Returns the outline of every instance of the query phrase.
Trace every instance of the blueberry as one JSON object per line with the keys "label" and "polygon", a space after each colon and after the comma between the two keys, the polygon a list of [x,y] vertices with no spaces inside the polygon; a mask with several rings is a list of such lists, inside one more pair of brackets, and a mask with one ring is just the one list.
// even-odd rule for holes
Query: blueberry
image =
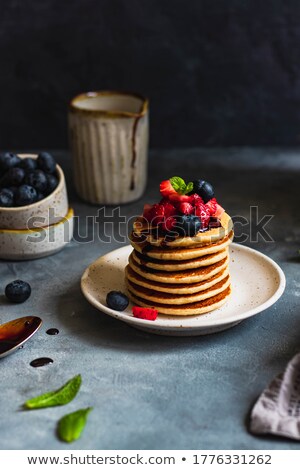
{"label": "blueberry", "polygon": [[47,152],[42,152],[38,155],[37,162],[37,166],[42,170],[47,173],[54,173],[54,172],[56,168],[56,164],[55,160],[51,154]]}
{"label": "blueberry", "polygon": [[3,178],[5,181],[7,186],[17,186],[21,185],[23,181],[25,176],[25,172],[24,169],[17,167],[12,167],[14,168],[10,168],[4,176]]}
{"label": "blueberry", "polygon": [[129,299],[126,295],[119,291],[110,291],[107,295],[106,299],[106,303],[108,307],[114,310],[119,311],[124,311],[127,307],[129,303]]}
{"label": "blueberry", "polygon": [[21,280],[15,280],[7,285],[5,289],[5,294],[8,300],[15,303],[21,303],[25,301],[30,297],[31,293],[31,289],[30,285],[26,282]]}
{"label": "blueberry", "polygon": [[37,198],[37,191],[32,186],[26,185],[21,185],[17,190],[15,196],[15,201],[17,206],[23,206],[31,204],[35,202]]}
{"label": "blueberry", "polygon": [[35,159],[28,157],[23,159],[22,159],[20,163],[19,167],[24,169],[26,171],[32,171],[36,169],[37,167],[37,163]]}
{"label": "blueberry", "polygon": [[41,170],[37,169],[32,172],[28,173],[25,178],[25,183],[33,187],[38,191],[43,193],[46,190],[47,186],[47,179],[45,173]]}
{"label": "blueberry", "polygon": [[47,174],[46,176],[47,180],[47,185],[46,192],[45,192],[47,195],[53,192],[55,188],[56,188],[58,184],[58,180],[56,176],[51,174]]}
{"label": "blueberry", "polygon": [[176,217],[176,224],[174,228],[172,229],[180,235],[187,236],[193,236],[200,231],[200,230],[202,226],[200,218],[194,215],[190,214],[191,215],[184,215]]}
{"label": "blueberry", "polygon": [[213,187],[212,186],[209,182],[202,180],[195,180],[197,181],[193,181],[193,193],[196,193],[201,196],[205,204],[207,202],[215,196]]}
{"label": "blueberry", "polygon": [[3,207],[12,207],[13,205],[14,199],[14,195],[12,191],[9,189],[5,188],[0,191],[0,206]]}
{"label": "blueberry", "polygon": [[3,172],[7,171],[8,169],[16,166],[20,163],[21,159],[15,154],[7,152],[0,154],[0,171]]}
{"label": "blueberry", "polygon": [[35,203],[36,202],[37,202],[45,198],[45,195],[43,193],[39,192],[37,192],[37,195]]}

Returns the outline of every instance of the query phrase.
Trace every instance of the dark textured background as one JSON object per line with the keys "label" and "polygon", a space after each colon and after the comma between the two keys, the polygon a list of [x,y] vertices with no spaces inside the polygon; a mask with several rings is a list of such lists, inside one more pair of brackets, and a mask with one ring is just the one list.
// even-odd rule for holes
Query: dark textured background
{"label": "dark textured background", "polygon": [[275,144],[294,145],[300,142],[300,0],[75,0],[71,2],[59,0],[0,0],[0,85],[1,91],[0,148],[67,147],[67,126],[66,113],[68,100],[78,92],[95,89],[121,89],[134,90],[148,95],[151,102],[151,145],[157,147],[211,145]]}

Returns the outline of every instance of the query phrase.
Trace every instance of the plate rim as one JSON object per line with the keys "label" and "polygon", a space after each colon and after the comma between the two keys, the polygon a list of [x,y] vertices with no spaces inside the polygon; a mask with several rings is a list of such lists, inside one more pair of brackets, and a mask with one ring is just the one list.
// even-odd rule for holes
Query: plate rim
{"label": "plate rim", "polygon": [[[181,315],[179,320],[175,315],[174,319],[170,319],[168,314],[168,319],[159,319],[150,322],[147,320],[141,319],[128,315],[128,313],[118,312],[109,308],[93,297],[90,293],[86,291],[84,284],[88,277],[89,271],[93,265],[106,258],[121,251],[122,252],[132,248],[130,244],[125,245],[119,248],[112,250],[96,259],[86,268],[81,278],[81,291],[89,303],[99,310],[106,314],[129,324],[142,326],[150,329],[183,330],[197,330],[208,329],[224,325],[235,324],[254,316],[270,307],[277,302],[284,292],[286,285],[286,278],[282,269],[273,259],[261,252],[253,248],[233,242],[229,247],[229,250],[233,248],[239,250],[251,253],[258,257],[263,258],[275,270],[279,277],[279,281],[278,288],[271,297],[261,304],[244,312],[234,317],[215,319],[211,316],[210,321],[201,324],[201,318],[202,314],[191,316],[187,316],[186,319],[196,318],[200,319],[199,325],[184,325],[184,320]],[[208,312],[209,315],[214,312]],[[172,325],[172,322],[177,323]],[[230,302],[230,297],[228,301]]]}

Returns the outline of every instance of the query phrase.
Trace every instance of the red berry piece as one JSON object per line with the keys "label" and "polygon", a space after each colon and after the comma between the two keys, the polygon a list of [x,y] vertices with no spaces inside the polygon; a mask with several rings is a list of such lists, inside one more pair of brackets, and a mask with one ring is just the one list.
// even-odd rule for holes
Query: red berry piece
{"label": "red berry piece", "polygon": [[216,211],[214,215],[216,217],[220,219],[221,219],[222,216],[225,211],[225,209],[221,206],[218,204],[216,204]]}
{"label": "red berry piece", "polygon": [[202,203],[195,205],[195,215],[199,217],[201,221],[202,225],[203,228],[209,227],[208,226],[210,218],[210,211],[208,207],[203,203]]}
{"label": "red berry piece", "polygon": [[188,202],[181,202],[180,204],[179,202],[178,208],[179,212],[183,214],[188,215],[193,213],[194,209],[193,205]]}
{"label": "red berry piece", "polygon": [[135,306],[132,309],[133,315],[134,317],[142,319],[154,321],[157,317],[158,315],[158,311],[155,309],[141,307]]}
{"label": "red berry piece", "polygon": [[169,216],[171,217],[165,217],[165,219],[161,226],[163,230],[167,232],[172,231],[172,230],[176,225],[177,220],[175,219],[177,218],[173,217]]}
{"label": "red berry piece", "polygon": [[198,203],[203,203],[203,198],[202,200],[201,196],[196,193],[195,193],[191,195],[190,196],[190,203],[193,205],[200,204]]}
{"label": "red berry piece", "polygon": [[217,202],[215,198],[213,198],[204,205],[209,209],[211,217],[212,216],[214,216],[217,208]]}

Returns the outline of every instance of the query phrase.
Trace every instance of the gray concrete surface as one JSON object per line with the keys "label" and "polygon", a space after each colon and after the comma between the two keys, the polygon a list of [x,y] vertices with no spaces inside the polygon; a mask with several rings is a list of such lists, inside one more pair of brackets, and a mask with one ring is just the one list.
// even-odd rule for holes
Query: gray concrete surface
{"label": "gray concrete surface", "polygon": [[[153,151],[150,156],[149,183],[143,199],[121,208],[121,213],[128,217],[140,213],[144,202],[154,202],[158,195],[158,183],[165,178],[176,174],[192,180],[196,176],[207,179],[214,184],[218,198],[230,214],[249,218],[249,206],[258,205],[260,215],[275,214],[268,227],[274,242],[246,240],[247,244],[272,257],[283,269],[287,278],[286,293],[273,307],[228,331],[205,337],[177,338],[150,335],[134,329],[98,311],[88,304],[80,292],[80,277],[87,265],[102,254],[120,246],[118,242],[109,244],[96,240],[81,244],[77,236],[65,250],[51,257],[28,262],[0,262],[1,295],[0,302],[0,323],[27,314],[40,315],[44,321],[42,329],[22,349],[0,361],[0,449],[299,449],[299,443],[270,437],[259,438],[250,435],[247,429],[248,415],[252,405],[266,384],[283,369],[290,358],[300,350],[300,278],[300,258],[297,251],[300,247],[299,179],[300,175],[300,150],[235,148],[231,149]],[[74,401],[64,407],[23,412],[21,405],[28,398],[57,387],[79,372],[83,378],[82,388]],[[94,406],[81,440],[69,445],[58,441],[55,431],[57,421],[64,414],[85,406]],[[74,194],[68,154],[56,151],[57,158],[66,172],[70,198],[83,230],[87,216],[96,215],[98,207],[85,204]],[[22,305],[6,304],[3,294],[6,283],[17,278],[29,281],[32,287],[32,297]],[[34,369],[28,363],[39,356],[49,356],[55,361],[52,365]],[[49,336],[44,332],[51,327],[60,328],[59,336]],[[88,237],[92,235],[92,222],[88,221]]]}

